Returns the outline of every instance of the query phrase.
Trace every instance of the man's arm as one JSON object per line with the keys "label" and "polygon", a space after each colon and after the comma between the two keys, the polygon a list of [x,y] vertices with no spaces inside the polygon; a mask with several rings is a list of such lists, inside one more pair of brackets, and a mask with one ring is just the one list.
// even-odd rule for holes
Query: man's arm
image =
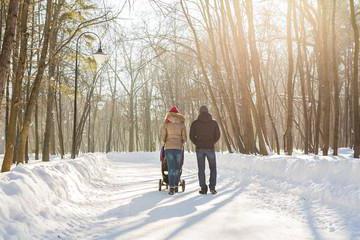
{"label": "man's arm", "polygon": [[191,124],[189,136],[191,141],[196,145],[196,140],[195,125],[195,121]]}
{"label": "man's arm", "polygon": [[219,140],[221,135],[219,127],[217,122],[215,120],[214,122],[215,126],[214,139],[214,143],[215,143]]}

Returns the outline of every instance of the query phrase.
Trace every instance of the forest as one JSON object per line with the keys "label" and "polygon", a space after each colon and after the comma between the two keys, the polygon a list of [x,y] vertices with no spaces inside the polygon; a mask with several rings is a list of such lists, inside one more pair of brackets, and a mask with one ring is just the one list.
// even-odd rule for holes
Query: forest
{"label": "forest", "polygon": [[[318,155],[337,155],[339,148],[352,148],[355,159],[360,157],[359,72],[359,2],[352,0],[171,0],[116,0],[117,8],[111,8],[104,1],[90,0],[0,0],[0,118],[2,158],[2,172],[8,172],[14,164],[27,163],[31,158],[47,161],[54,155],[74,157],[80,153],[93,152],[117,152],[158,151],[160,147],[160,127],[169,108],[175,104],[185,116],[187,129],[197,117],[199,106],[206,104],[219,124],[222,136],[216,150],[224,152],[263,155],[300,152]],[[144,5],[142,20],[133,20],[131,13],[139,11],[140,5]],[[185,150],[193,151],[194,147],[189,141]],[[94,52],[101,56],[97,60]]]}

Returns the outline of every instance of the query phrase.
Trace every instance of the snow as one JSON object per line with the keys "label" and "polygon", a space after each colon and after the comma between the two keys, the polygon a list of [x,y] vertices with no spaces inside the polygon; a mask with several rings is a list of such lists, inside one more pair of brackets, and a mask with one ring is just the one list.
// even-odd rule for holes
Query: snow
{"label": "snow", "polygon": [[11,172],[0,175],[0,239],[171,239],[360,239],[360,161],[350,157],[352,153],[347,149],[341,149],[341,157],[331,157],[307,156],[299,154],[293,156],[273,155],[264,157],[235,154],[217,154],[218,162],[218,194],[202,196],[197,193],[198,189],[196,160],[195,153],[186,153],[183,176],[187,184],[185,192],[170,196],[165,191],[157,192],[160,175],[159,153],[108,153],[84,154],[75,160],[64,160],[54,159],[48,163],[37,162],[15,167]]}

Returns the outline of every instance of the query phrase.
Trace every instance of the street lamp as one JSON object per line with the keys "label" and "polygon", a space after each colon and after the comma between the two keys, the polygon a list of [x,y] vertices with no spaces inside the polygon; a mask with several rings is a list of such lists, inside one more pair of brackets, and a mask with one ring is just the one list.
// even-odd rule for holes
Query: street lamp
{"label": "street lamp", "polygon": [[106,61],[107,57],[107,56],[103,51],[101,47],[101,45],[98,50],[96,50],[98,51],[94,53],[93,56],[97,65],[100,66]]}
{"label": "street lamp", "polygon": [[99,42],[99,46],[97,51],[93,54],[93,56],[96,62],[97,66],[100,66],[105,62],[106,58],[106,54],[103,52],[101,44],[101,40],[99,36],[96,33],[87,31],[79,35],[76,42],[76,48],[75,69],[75,86],[74,103],[73,124],[72,148],[71,154],[71,158],[74,159],[76,155],[76,144],[77,146],[76,139],[76,134],[77,114],[77,101],[78,81],[78,65],[79,45],[79,41],[82,36],[87,35],[92,35],[96,36]]}

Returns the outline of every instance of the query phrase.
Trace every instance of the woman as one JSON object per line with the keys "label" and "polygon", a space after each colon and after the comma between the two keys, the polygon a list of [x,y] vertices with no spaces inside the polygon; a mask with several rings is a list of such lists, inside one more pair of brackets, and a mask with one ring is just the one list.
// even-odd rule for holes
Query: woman
{"label": "woman", "polygon": [[170,109],[170,111],[166,114],[164,123],[161,129],[161,140],[164,145],[165,153],[165,157],[167,162],[168,170],[168,176],[170,189],[168,194],[173,195],[178,185],[180,176],[179,176],[182,163],[183,146],[187,138],[186,134],[185,121],[184,115],[180,114],[176,106],[175,106]]}

